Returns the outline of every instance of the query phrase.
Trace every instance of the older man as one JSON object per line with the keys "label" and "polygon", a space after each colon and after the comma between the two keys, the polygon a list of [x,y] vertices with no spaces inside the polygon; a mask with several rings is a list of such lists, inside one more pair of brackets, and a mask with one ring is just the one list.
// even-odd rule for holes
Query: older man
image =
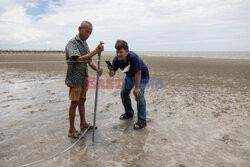
{"label": "older man", "polygon": [[[83,21],[80,25],[78,29],[79,33],[74,38],[70,40],[66,46],[66,58],[68,67],[66,76],[65,83],[69,88],[69,100],[71,100],[69,111],[69,119],[70,125],[68,133],[68,137],[79,138],[81,133],[76,130],[74,124],[76,107],[78,106],[80,118],[80,127],[81,131],[85,130],[89,126],[93,128],[91,124],[86,122],[85,115],[85,108],[86,94],[88,89],[87,86],[88,68],[87,63],[93,70],[97,71],[97,65],[92,61],[92,57],[99,53],[100,53],[104,50],[103,43],[100,43],[96,48],[96,49],[90,52],[86,41],[92,33],[92,24],[87,21]],[[103,70],[101,68],[98,75],[101,75]]]}

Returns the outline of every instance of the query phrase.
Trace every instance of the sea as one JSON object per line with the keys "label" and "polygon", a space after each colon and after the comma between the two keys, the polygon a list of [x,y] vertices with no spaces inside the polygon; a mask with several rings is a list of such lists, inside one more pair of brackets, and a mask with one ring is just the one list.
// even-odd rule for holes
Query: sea
{"label": "sea", "polygon": [[[140,56],[158,56],[177,57],[190,57],[209,58],[213,58],[230,59],[250,59],[250,51],[236,51],[238,52],[232,51],[225,51],[227,52],[221,51],[133,51],[135,52]],[[104,51],[103,55],[115,55],[115,52],[113,51]]]}

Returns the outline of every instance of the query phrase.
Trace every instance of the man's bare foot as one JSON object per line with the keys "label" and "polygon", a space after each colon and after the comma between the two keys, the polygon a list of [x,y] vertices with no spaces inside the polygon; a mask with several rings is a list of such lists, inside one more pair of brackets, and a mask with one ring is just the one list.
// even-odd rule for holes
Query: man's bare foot
{"label": "man's bare foot", "polygon": [[79,138],[81,136],[81,132],[80,134],[77,130],[69,130],[68,135],[68,137],[77,138]]}
{"label": "man's bare foot", "polygon": [[[83,127],[79,129],[81,129],[81,133],[84,132],[89,126],[89,130],[93,129],[93,125],[90,123],[86,124],[88,125],[81,126]],[[95,126],[95,129],[97,129],[97,126]]]}
{"label": "man's bare foot", "polygon": [[85,122],[87,123],[83,123],[80,125],[80,129],[86,128],[91,124],[89,123]]}

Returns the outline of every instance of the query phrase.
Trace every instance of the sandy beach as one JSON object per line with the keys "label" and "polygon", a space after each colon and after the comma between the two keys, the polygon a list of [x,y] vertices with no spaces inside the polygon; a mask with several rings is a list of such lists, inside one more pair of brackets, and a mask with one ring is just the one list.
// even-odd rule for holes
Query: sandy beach
{"label": "sandy beach", "polygon": [[[101,166],[115,166],[126,166],[149,167],[153,166],[168,167],[250,167],[250,60],[230,59],[184,58],[143,56],[143,60],[148,65],[150,72],[151,84],[145,92],[147,103],[147,112],[148,126],[144,129],[137,131],[133,130],[132,126],[137,117],[137,113],[132,121],[119,120],[119,116],[124,112],[120,97],[120,88],[108,89],[100,89],[99,96],[97,119],[96,141],[93,147],[91,139],[92,131],[88,132],[84,138],[70,150],[62,155],[34,166],[44,167],[51,166]],[[68,110],[70,102],[68,98],[68,88],[64,83],[65,76],[67,67],[64,54],[39,54],[17,53],[15,54],[0,54],[0,166],[18,166],[50,156],[65,149],[76,140],[67,137],[69,123],[68,116]],[[87,121],[92,122],[93,118],[95,89],[89,89],[87,94],[86,109]],[[112,60],[112,56],[103,56],[101,64],[104,70],[103,81],[109,78],[104,60]],[[77,110],[75,125],[79,130],[79,114]],[[89,67],[89,77],[96,77],[95,72]],[[115,79],[123,79],[123,74],[119,71]],[[136,103],[132,94],[133,108],[136,110]]]}

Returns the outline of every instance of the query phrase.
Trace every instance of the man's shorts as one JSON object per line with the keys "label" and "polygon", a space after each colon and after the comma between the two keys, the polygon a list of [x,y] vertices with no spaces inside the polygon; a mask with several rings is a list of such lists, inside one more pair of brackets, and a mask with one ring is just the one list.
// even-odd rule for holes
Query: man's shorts
{"label": "man's shorts", "polygon": [[69,100],[73,101],[77,101],[81,99],[86,99],[86,96],[88,88],[87,86],[83,86],[85,87],[78,88],[70,87],[69,90]]}

